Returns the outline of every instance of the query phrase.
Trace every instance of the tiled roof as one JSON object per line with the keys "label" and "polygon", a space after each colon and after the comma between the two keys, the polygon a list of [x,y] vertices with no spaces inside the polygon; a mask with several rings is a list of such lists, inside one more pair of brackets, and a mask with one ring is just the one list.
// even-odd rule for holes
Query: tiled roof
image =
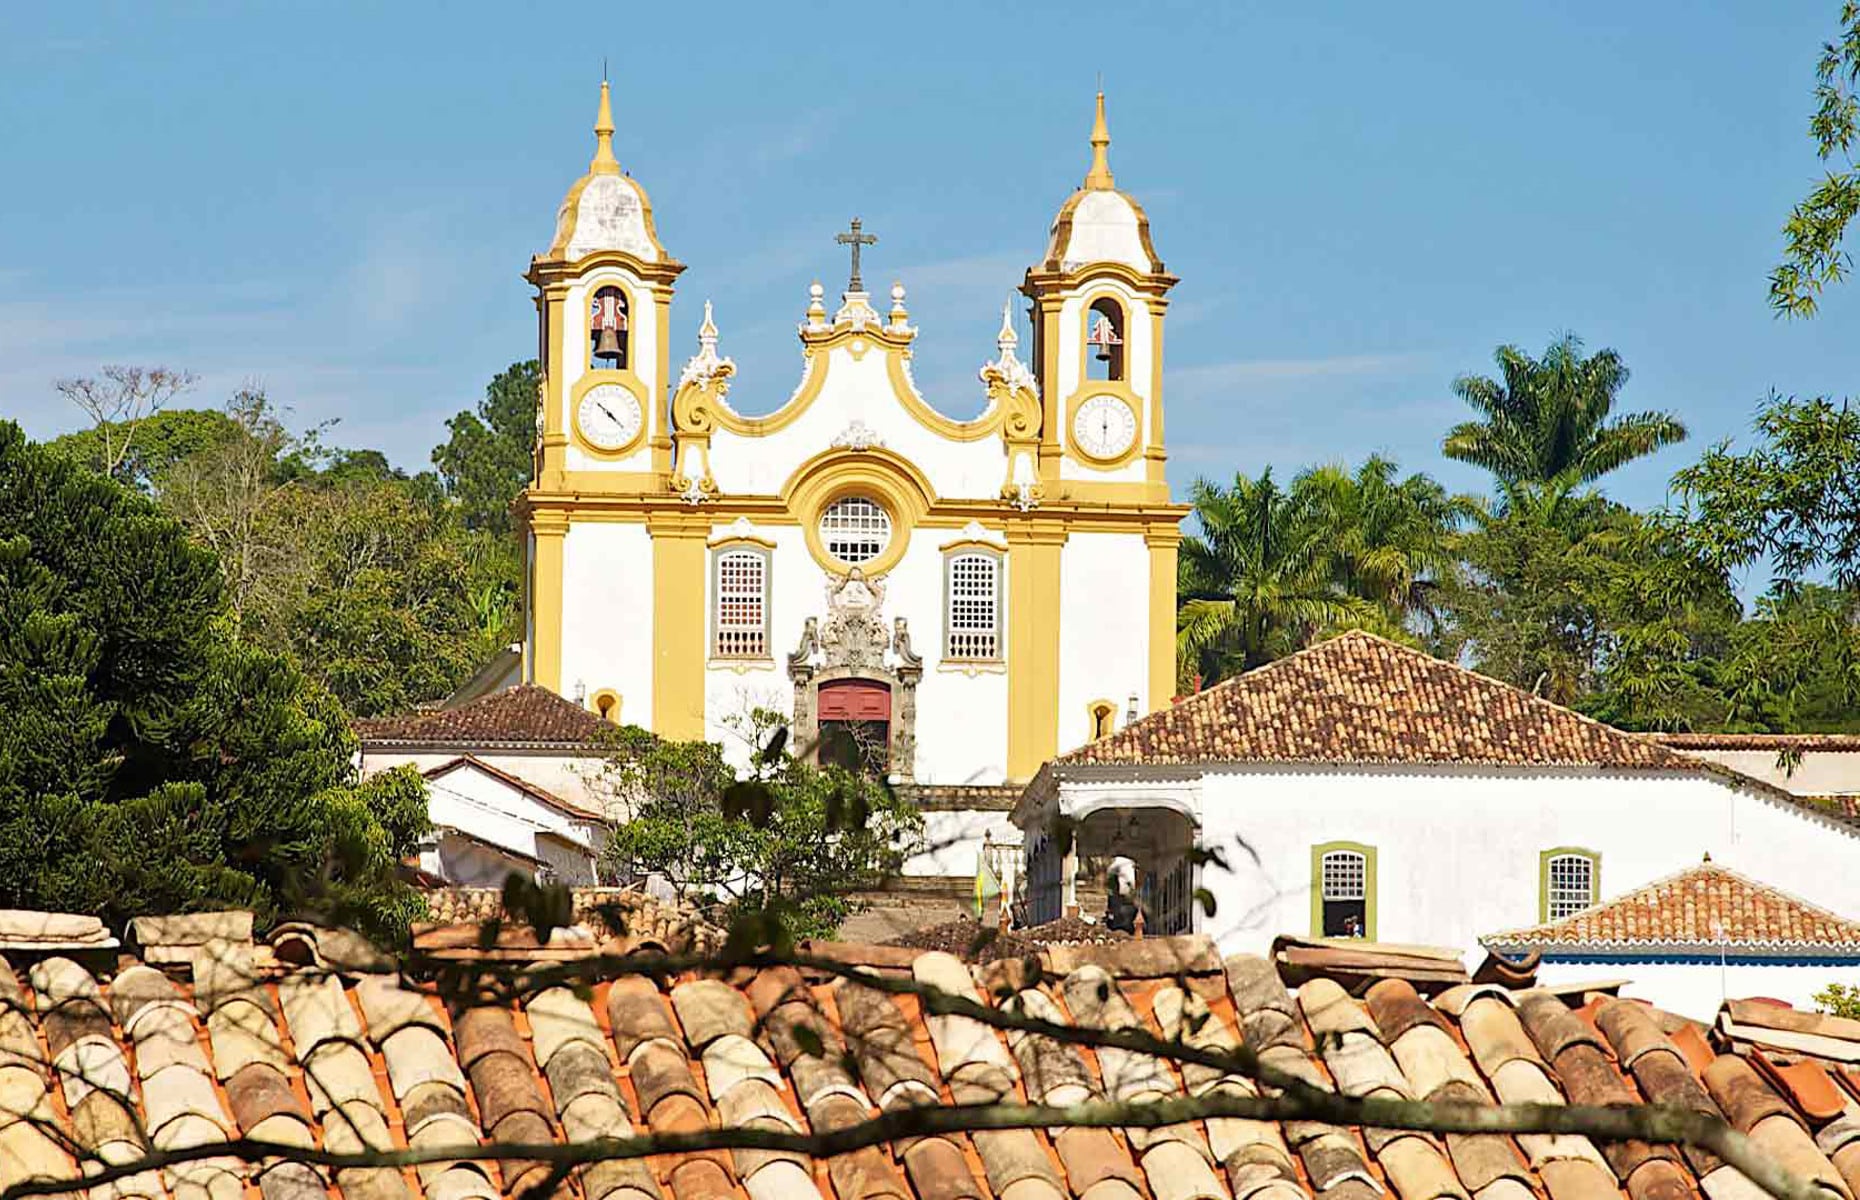
{"label": "tiled roof", "polygon": [[1860,954],[1860,924],[1708,861],[1556,921],[1481,938],[1486,947],[1535,949],[1621,947],[1678,947],[1772,949],[1811,948]]}
{"label": "tiled roof", "polygon": [[[81,1163],[135,1158],[145,1146],[206,1148],[239,1136],[345,1152],[557,1143],[706,1129],[841,1130],[878,1112],[1010,1098],[1065,1106],[1089,1098],[1252,1093],[1253,1084],[1217,1070],[1001,1031],[965,1015],[926,1017],[921,1000],[859,982],[899,978],[996,1006],[1017,995],[1023,1011],[1090,1029],[1140,1029],[1214,1052],[1246,1041],[1272,1067],[1344,1092],[1476,1101],[1602,1104],[1646,1099],[1724,1114],[1763,1151],[1843,1197],[1860,1181],[1860,1123],[1844,1116],[1851,1082],[1809,1057],[1782,1064],[1737,1048],[1780,1044],[1860,1057],[1859,1024],[1764,1006],[1728,1007],[1720,1036],[1632,1001],[1601,997],[1575,1011],[1551,993],[1462,983],[1425,1000],[1403,978],[1378,979],[1360,1001],[1322,975],[1290,991],[1268,960],[1252,955],[1220,960],[1203,937],[1047,948],[1035,963],[969,967],[947,953],[829,944],[802,948],[838,968],[628,974],[581,991],[559,986],[503,1001],[464,987],[429,995],[340,933],[294,925],[258,946],[232,939],[193,941],[191,968],[8,952],[0,968],[0,1189],[28,1178],[81,1181]],[[1018,1129],[915,1137],[818,1160],[769,1149],[675,1153],[578,1167],[563,1194],[572,1200],[1424,1200],[1638,1200],[1737,1200],[1755,1189],[1710,1153],[1571,1136],[1421,1135],[1314,1123],[1215,1119],[1152,1129]],[[141,1173],[89,1192],[120,1200],[324,1200],[436,1200],[503,1200],[546,1177],[544,1165],[514,1156],[466,1159],[444,1155],[410,1170],[255,1163],[216,1154]],[[470,929],[435,954],[523,961],[574,950],[536,945],[508,927],[488,949]],[[664,948],[633,938],[607,947],[620,955]]]}
{"label": "tiled roof", "polygon": [[1494,679],[1363,631],[1351,631],[1188,697],[1055,760],[1057,764],[1128,764],[1161,765],[1224,762],[1565,766],[1699,770],[1702,764],[1642,736],[1625,733]]}
{"label": "tiled roof", "polygon": [[1860,734],[1844,733],[1811,733],[1789,734],[1752,733],[1667,732],[1646,735],[1667,746],[1681,750],[1753,750],[1821,752],[1860,752]]}
{"label": "tiled roof", "polygon": [[523,685],[494,692],[456,708],[424,710],[356,722],[364,748],[419,745],[440,748],[525,747],[595,748],[612,726],[597,715],[541,686]]}
{"label": "tiled roof", "polygon": [[915,804],[923,811],[1010,811],[1024,789],[1021,785],[939,785],[904,783],[894,786],[898,797]]}
{"label": "tiled roof", "polygon": [[431,782],[462,768],[480,772],[547,806],[581,820],[598,821],[603,819],[601,814],[572,803],[522,778],[498,768],[470,754],[455,757],[423,772],[423,777]]}

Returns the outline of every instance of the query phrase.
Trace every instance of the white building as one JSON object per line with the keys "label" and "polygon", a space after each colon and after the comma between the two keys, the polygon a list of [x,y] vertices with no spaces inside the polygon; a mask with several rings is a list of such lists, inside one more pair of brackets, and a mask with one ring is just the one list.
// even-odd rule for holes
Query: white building
{"label": "white building", "polygon": [[1860,734],[1824,733],[1790,734],[1736,733],[1657,733],[1648,735],[1670,748],[1687,756],[1713,762],[1795,794],[1815,800],[1830,811],[1853,817],[1860,806]]}
{"label": "white building", "polygon": [[1617,976],[1626,979],[1622,994],[1647,998],[1681,1014],[1707,1022],[1728,999],[1757,996],[1812,1010],[1815,994],[1834,982],[1850,987],[1860,984],[1860,923],[1708,860],[1566,917],[1480,938],[1485,948],[1511,959],[1538,958],[1536,977],[1545,986]]}
{"label": "white building", "polygon": [[[1028,840],[1029,906],[1035,922],[1060,916],[1114,854],[1137,860],[1149,932],[1212,932],[1228,950],[1261,950],[1280,932],[1435,944],[1472,952],[1484,934],[1568,916],[1610,893],[1635,888],[1699,862],[1702,854],[1757,879],[1783,879],[1810,901],[1839,913],[1860,912],[1860,879],[1853,870],[1860,829],[1775,787],[1612,728],[1496,681],[1363,632],[1352,632],[1212,688],[1048,763],[1012,813]],[[1223,856],[1225,865],[1196,861],[1196,848]],[[1194,899],[1198,888],[1215,902],[1211,916]]]}

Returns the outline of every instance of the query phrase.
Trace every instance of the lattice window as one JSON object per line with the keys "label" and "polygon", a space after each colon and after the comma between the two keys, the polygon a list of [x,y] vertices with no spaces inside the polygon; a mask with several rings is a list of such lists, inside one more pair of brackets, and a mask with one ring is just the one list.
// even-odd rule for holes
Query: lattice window
{"label": "lattice window", "polygon": [[1550,920],[1562,919],[1595,904],[1595,864],[1593,859],[1584,854],[1563,854],[1552,856],[1547,863],[1547,915]]}
{"label": "lattice window", "polygon": [[1315,932],[1322,936],[1363,938],[1369,936],[1370,906],[1368,857],[1365,853],[1351,850],[1332,850],[1324,853],[1320,861],[1317,881],[1320,891],[1319,927]]}
{"label": "lattice window", "polygon": [[768,656],[768,594],[769,566],[767,554],[756,550],[730,550],[717,555],[715,575],[715,613],[713,655],[725,658],[759,658]]}
{"label": "lattice window", "polygon": [[876,558],[889,544],[891,537],[891,520],[885,509],[875,501],[861,496],[852,496],[833,501],[822,514],[820,532],[828,554],[844,564],[858,565]]}
{"label": "lattice window", "polygon": [[968,660],[991,660],[1000,658],[999,584],[1000,566],[998,557],[985,553],[964,553],[951,556],[946,563],[946,633],[945,658]]}

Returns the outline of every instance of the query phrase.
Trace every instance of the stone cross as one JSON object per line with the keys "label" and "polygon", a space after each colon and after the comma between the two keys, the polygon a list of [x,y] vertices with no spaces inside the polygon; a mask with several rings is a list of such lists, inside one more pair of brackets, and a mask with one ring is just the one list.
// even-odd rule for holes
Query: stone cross
{"label": "stone cross", "polygon": [[863,291],[860,268],[862,247],[877,244],[877,236],[863,233],[861,218],[856,217],[851,220],[849,231],[837,234],[835,238],[837,244],[851,246],[851,272],[848,291],[856,293]]}

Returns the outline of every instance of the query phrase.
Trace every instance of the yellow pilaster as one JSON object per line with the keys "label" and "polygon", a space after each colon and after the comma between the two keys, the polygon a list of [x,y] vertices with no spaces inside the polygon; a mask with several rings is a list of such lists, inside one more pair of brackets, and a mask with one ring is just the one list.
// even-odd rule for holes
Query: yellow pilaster
{"label": "yellow pilaster", "polygon": [[529,526],[534,542],[530,566],[529,594],[533,643],[529,650],[535,683],[560,693],[563,644],[563,591],[564,547],[568,521],[564,513],[544,511],[530,513]]}
{"label": "yellow pilaster", "polygon": [[662,480],[669,478],[672,468],[672,443],[668,385],[673,373],[670,356],[670,320],[673,289],[669,285],[656,287],[653,292],[657,319],[656,353],[658,365],[653,386],[653,408],[650,425],[651,468]]}
{"label": "yellow pilaster", "polygon": [[545,490],[560,490],[565,467],[568,438],[565,422],[564,382],[566,370],[563,345],[564,313],[568,291],[566,285],[552,285],[544,290],[540,302],[544,308],[543,328],[545,343],[543,347],[544,396],[543,427],[541,437],[541,470],[536,484]]}
{"label": "yellow pilaster", "polygon": [[1061,553],[1067,534],[1061,522],[1036,520],[1008,529],[1009,555],[1008,726],[1007,771],[1010,781],[1028,781],[1058,750],[1059,633],[1061,582]]}
{"label": "yellow pilaster", "polygon": [[1150,562],[1149,615],[1149,710],[1154,711],[1167,707],[1174,696],[1177,675],[1176,650],[1177,574],[1178,548],[1182,536],[1174,523],[1150,526],[1145,536]]}
{"label": "yellow pilaster", "polygon": [[702,740],[705,732],[706,626],[705,584],[706,540],[710,525],[708,517],[680,511],[649,515],[647,524],[653,547],[653,695],[651,726],[655,733],[674,740]]}

